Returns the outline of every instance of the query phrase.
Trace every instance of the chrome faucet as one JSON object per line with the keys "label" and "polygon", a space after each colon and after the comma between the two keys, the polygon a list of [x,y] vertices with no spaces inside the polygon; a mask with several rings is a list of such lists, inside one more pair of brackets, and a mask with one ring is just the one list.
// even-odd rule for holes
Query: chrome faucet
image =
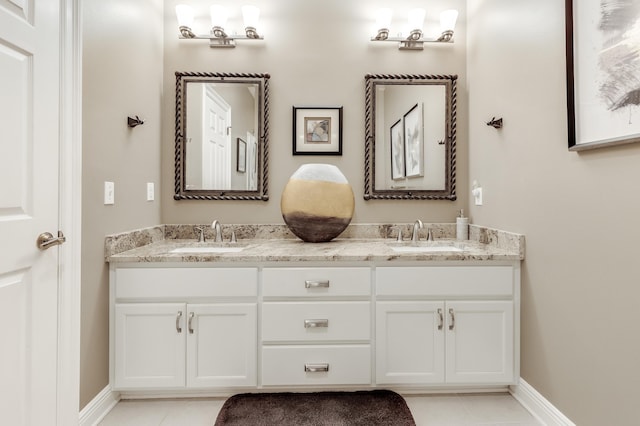
{"label": "chrome faucet", "polygon": [[222,242],[222,231],[220,222],[218,220],[214,220],[211,226],[215,231],[215,242]]}
{"label": "chrome faucet", "polygon": [[416,242],[419,241],[419,229],[423,229],[423,223],[420,219],[416,220],[413,226],[413,231],[411,239],[412,242]]}

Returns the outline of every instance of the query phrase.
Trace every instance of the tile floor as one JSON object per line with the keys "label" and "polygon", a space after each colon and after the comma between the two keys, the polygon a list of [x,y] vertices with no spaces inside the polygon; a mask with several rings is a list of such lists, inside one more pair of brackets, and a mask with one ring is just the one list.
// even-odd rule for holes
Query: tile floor
{"label": "tile floor", "polygon": [[[435,395],[406,395],[405,399],[415,419],[417,426],[469,426],[491,425],[510,426],[543,426],[507,392],[499,394],[457,394]],[[99,425],[103,426],[212,426],[218,413],[224,402],[225,398],[204,398],[200,399],[166,400],[124,400],[119,402]]]}

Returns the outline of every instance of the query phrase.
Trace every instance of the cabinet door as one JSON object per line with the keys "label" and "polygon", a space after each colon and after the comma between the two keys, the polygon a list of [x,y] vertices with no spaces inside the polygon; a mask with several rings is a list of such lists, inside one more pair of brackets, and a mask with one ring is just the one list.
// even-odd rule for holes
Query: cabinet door
{"label": "cabinet door", "polygon": [[447,383],[464,384],[511,384],[514,379],[514,334],[513,301],[456,301],[446,303],[446,354],[446,371]]}
{"label": "cabinet door", "polygon": [[226,303],[224,304],[195,304],[187,305],[188,316],[187,321],[188,336],[187,341],[187,387],[224,387],[257,386],[257,308],[256,303]]}
{"label": "cabinet door", "polygon": [[377,302],[376,325],[376,384],[427,384],[444,382],[444,302],[436,302],[422,301],[420,302]]}
{"label": "cabinet door", "polygon": [[114,378],[114,389],[156,388],[183,387],[185,383],[185,326],[186,305],[181,303],[141,304],[128,303],[115,305]]}

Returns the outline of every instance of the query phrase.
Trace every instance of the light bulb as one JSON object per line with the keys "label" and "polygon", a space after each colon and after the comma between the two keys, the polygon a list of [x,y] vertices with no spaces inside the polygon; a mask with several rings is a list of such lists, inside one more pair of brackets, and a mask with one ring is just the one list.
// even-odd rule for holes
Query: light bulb
{"label": "light bulb", "polygon": [[409,26],[410,30],[422,30],[426,13],[425,9],[420,8],[410,9],[408,16]]}
{"label": "light bulb", "polygon": [[248,27],[253,28],[257,28],[259,18],[260,10],[258,7],[251,5],[246,5],[242,7],[243,20],[245,28]]}
{"label": "light bulb", "polygon": [[392,10],[389,8],[382,8],[377,10],[376,17],[376,30],[385,29],[389,29],[392,17]]}
{"label": "light bulb", "polygon": [[176,5],[175,9],[179,26],[183,26],[191,29],[194,21],[194,13],[193,9],[189,6],[184,4]]}
{"label": "light bulb", "polygon": [[440,18],[441,32],[450,31],[454,30],[458,15],[458,10],[447,10],[440,13]]}
{"label": "light bulb", "polygon": [[224,28],[226,24],[228,16],[228,13],[225,7],[217,4],[210,6],[211,23],[213,27],[217,27]]}

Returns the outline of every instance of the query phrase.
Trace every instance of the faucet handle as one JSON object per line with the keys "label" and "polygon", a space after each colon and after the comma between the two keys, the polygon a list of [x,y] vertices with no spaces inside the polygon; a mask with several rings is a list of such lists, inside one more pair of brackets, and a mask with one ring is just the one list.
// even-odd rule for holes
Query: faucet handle
{"label": "faucet handle", "polygon": [[230,242],[233,243],[237,243],[237,240],[235,230],[232,230]]}
{"label": "faucet handle", "polygon": [[194,231],[198,233],[197,237],[197,241],[200,242],[205,242],[205,238],[204,229],[203,227],[194,226]]}
{"label": "faucet handle", "polygon": [[398,227],[398,232],[396,241],[398,242],[402,242],[403,240],[402,232],[402,228],[400,227]]}
{"label": "faucet handle", "polygon": [[432,229],[429,226],[427,236],[427,241],[433,241]]}

